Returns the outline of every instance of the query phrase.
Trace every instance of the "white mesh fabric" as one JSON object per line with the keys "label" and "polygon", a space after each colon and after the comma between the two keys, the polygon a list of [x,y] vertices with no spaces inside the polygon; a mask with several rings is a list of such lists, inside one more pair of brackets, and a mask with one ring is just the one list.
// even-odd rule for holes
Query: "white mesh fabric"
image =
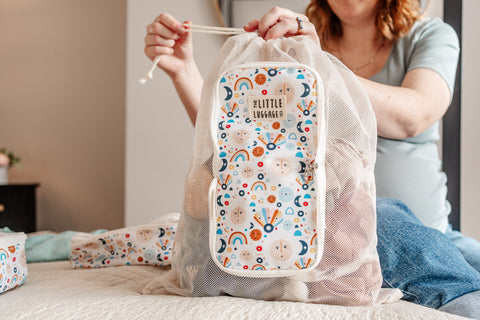
{"label": "white mesh fabric", "polygon": [[[376,246],[375,187],[373,175],[376,151],[376,122],[368,97],[355,76],[333,57],[322,51],[311,41],[303,36],[266,41],[253,34],[245,34],[229,38],[217,57],[204,85],[195,131],[193,160],[185,181],[184,207],[176,234],[171,271],[161,280],[167,291],[186,296],[206,296],[229,295],[256,299],[297,301],[349,305],[363,305],[375,303],[382,281]],[[325,205],[323,226],[319,226],[319,232],[324,231],[324,237],[319,237],[323,251],[319,264],[307,272],[294,273],[287,277],[250,277],[229,274],[220,268],[211,257],[209,245],[209,216],[212,209],[209,205],[209,187],[214,179],[215,146],[212,137],[212,118],[219,105],[215,104],[217,81],[224,72],[243,64],[263,62],[267,63],[278,62],[292,62],[306,65],[315,70],[323,83],[323,96],[325,111],[325,136],[326,146],[325,155],[320,168],[326,177],[326,184],[317,195]]]}

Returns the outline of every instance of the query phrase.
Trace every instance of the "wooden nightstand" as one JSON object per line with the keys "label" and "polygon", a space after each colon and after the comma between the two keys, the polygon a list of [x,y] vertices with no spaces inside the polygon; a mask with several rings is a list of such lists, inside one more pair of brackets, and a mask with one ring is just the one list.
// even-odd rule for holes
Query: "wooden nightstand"
{"label": "wooden nightstand", "polygon": [[36,189],[40,184],[9,184],[7,185],[0,185],[0,227],[7,227],[16,232],[32,232],[36,231]]}

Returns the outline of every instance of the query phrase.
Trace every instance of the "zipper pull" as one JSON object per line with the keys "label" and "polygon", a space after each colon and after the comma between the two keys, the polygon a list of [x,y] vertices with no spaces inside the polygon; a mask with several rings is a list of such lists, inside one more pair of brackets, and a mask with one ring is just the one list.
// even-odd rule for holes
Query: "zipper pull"
{"label": "zipper pull", "polygon": [[316,161],[314,160],[309,164],[307,166],[306,171],[306,175],[305,175],[307,178],[312,177],[314,176],[314,172],[317,168],[318,170],[318,163],[314,162]]}

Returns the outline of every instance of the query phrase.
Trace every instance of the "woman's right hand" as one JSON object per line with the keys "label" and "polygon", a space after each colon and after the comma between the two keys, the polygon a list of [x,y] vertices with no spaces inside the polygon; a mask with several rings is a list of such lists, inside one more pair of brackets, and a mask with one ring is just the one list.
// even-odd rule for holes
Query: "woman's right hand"
{"label": "woman's right hand", "polygon": [[158,66],[168,74],[173,79],[183,72],[188,64],[193,62],[193,49],[191,32],[187,32],[184,26],[169,14],[165,13],[161,13],[152,23],[147,26],[146,31],[144,52],[149,59],[153,61],[157,56],[161,56]]}

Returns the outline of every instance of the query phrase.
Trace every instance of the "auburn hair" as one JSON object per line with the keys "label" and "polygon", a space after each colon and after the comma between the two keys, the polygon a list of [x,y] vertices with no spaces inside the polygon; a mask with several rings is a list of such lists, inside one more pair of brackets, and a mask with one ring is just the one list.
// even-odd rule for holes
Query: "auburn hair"
{"label": "auburn hair", "polygon": [[[378,9],[375,23],[378,30],[387,40],[397,40],[409,32],[414,23],[423,16],[422,14],[419,0],[379,0],[378,5]],[[311,22],[316,26],[316,29],[322,43],[326,43],[329,40],[337,39],[342,36],[342,30],[340,21],[328,4],[327,0],[311,0],[306,10],[306,15]]]}

